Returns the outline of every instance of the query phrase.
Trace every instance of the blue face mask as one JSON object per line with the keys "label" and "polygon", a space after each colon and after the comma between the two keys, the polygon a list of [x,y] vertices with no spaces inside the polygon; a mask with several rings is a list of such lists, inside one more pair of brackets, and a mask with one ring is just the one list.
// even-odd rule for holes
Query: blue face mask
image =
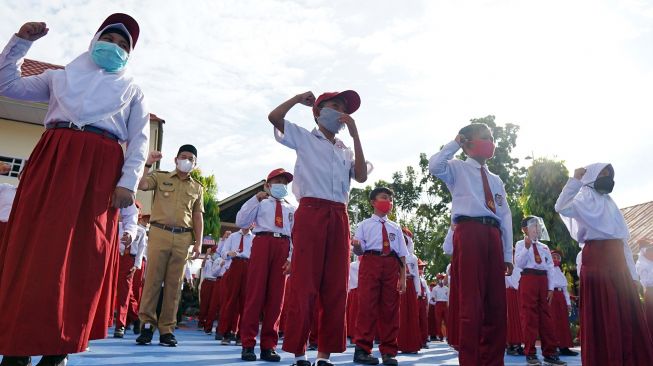
{"label": "blue face mask", "polygon": [[271,184],[270,187],[270,192],[273,197],[278,199],[282,199],[288,195],[287,186],[288,185],[282,184]]}
{"label": "blue face mask", "polygon": [[317,119],[317,122],[333,134],[337,134],[341,130],[343,129],[345,125],[339,121],[340,116],[341,118],[342,113],[327,107],[321,109],[320,115]]}
{"label": "blue face mask", "polygon": [[96,64],[101,68],[110,73],[115,73],[120,71],[126,66],[129,56],[127,52],[116,44],[109,42],[101,41],[97,41],[94,46],[91,53],[91,57]]}

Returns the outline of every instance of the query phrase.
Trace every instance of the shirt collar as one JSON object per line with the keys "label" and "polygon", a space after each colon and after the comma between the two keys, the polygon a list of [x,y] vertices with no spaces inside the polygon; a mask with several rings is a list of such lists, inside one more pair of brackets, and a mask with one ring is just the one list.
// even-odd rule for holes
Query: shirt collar
{"label": "shirt collar", "polygon": [[[315,126],[311,132],[314,136],[315,136],[320,139],[322,139],[331,143],[324,135],[322,131],[321,131],[316,127]],[[334,136],[334,141],[333,145],[342,149],[346,148],[343,141],[338,138]]]}
{"label": "shirt collar", "polygon": [[[179,171],[176,169],[171,172],[170,171],[169,177],[173,177],[176,176],[180,179],[182,178],[179,175]],[[187,177],[185,180],[193,180],[192,176],[189,173]]]}
{"label": "shirt collar", "polygon": [[486,167],[486,165],[481,165],[479,162],[472,158],[468,157],[463,161],[466,163],[467,163],[476,168]]}
{"label": "shirt collar", "polygon": [[388,220],[387,215],[381,216],[383,217],[378,216],[375,214],[373,214],[372,217],[375,221],[382,222],[387,222]]}

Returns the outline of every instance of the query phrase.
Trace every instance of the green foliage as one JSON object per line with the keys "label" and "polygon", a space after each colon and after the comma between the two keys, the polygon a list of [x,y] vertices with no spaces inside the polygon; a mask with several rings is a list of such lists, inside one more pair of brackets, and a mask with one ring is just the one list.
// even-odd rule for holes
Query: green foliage
{"label": "green foliage", "polygon": [[557,199],[568,179],[569,173],[563,162],[543,158],[539,158],[528,168],[528,172],[520,198],[520,202],[524,215],[535,215],[543,218],[551,240],[547,244],[553,249],[560,250],[563,254],[563,262],[575,267],[575,259],[579,249],[569,234],[567,229],[554,208]]}
{"label": "green foliage", "polygon": [[219,207],[217,203],[217,183],[214,175],[206,176],[202,176],[200,169],[196,169],[191,172],[191,176],[202,184],[204,189],[203,195],[204,215],[203,214],[204,222],[204,235],[209,235],[217,240],[220,236],[220,226]]}

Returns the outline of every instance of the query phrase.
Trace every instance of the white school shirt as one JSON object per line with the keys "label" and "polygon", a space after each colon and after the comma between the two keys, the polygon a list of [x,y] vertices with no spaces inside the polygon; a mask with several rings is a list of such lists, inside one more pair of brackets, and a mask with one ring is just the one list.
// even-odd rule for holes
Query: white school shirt
{"label": "white school shirt", "polygon": [[523,270],[524,269],[533,269],[546,271],[548,282],[548,290],[552,291],[554,287],[553,284],[553,260],[548,246],[538,241],[532,244],[536,244],[541,258],[541,263],[538,264],[535,260],[533,245],[528,249],[526,249],[524,240],[519,240],[515,246],[515,265]]}
{"label": "white school shirt", "polygon": [[577,255],[576,260],[577,271],[577,275],[580,279],[581,274],[582,260],[582,252],[583,248],[581,246],[581,249]]}
{"label": "white school shirt", "polygon": [[[236,257],[240,258],[244,258],[249,259],[251,252],[252,243],[254,236],[251,231],[248,234],[244,235],[240,229],[239,231],[232,233],[225,241],[222,248],[221,255],[224,260],[228,259],[228,253],[232,251],[238,253]],[[239,253],[240,239],[244,237],[243,244],[243,251]]]}
{"label": "white school shirt", "polygon": [[640,253],[636,265],[636,269],[642,286],[646,288],[653,287],[653,262],[648,259],[644,257],[643,253],[640,249]]}
{"label": "white school shirt", "polygon": [[454,233],[453,226],[453,222],[452,224],[449,228],[443,244],[443,251],[446,255],[451,256],[453,255],[453,231]]}
{"label": "white school shirt", "polygon": [[505,282],[506,288],[519,289],[519,283],[521,276],[521,268],[517,267],[514,267],[512,274],[509,276],[505,276]]}
{"label": "white school shirt", "polygon": [[357,226],[354,238],[360,241],[362,250],[365,251],[371,250],[382,251],[383,247],[382,222],[384,222],[390,243],[390,249],[396,253],[400,258],[408,256],[408,250],[401,227],[397,224],[386,217],[388,216],[380,217],[376,215],[371,215],[373,216],[364,220]]}
{"label": "white school shirt", "polygon": [[[504,262],[512,262],[512,215],[507,201],[505,189],[500,177],[487,170],[487,166],[481,166],[476,160],[469,158],[465,160],[454,159],[454,155],[461,148],[456,141],[452,141],[443,147],[441,151],[432,156],[429,160],[429,169],[430,173],[443,181],[447,186],[452,195],[452,204],[451,211],[452,221],[455,222],[456,217],[461,216],[477,217],[486,216],[492,217],[499,220],[503,245]],[[486,170],[489,186],[494,198],[496,213],[492,212],[485,204],[485,197],[480,169],[482,168]]]}
{"label": "white school shirt", "polygon": [[355,262],[350,263],[349,273],[348,290],[356,289],[358,285],[358,279],[359,267],[360,263],[359,261],[355,261]]}
{"label": "white school shirt", "polygon": [[[211,279],[215,280],[216,278],[211,269],[213,265],[214,260],[213,259],[213,255],[206,258],[204,264],[202,268],[202,278],[205,279]],[[217,259],[220,260],[220,258]]]}
{"label": "white school shirt", "polygon": [[14,35],[0,55],[0,95],[15,99],[48,103],[48,110],[45,117],[44,126],[61,121],[72,122],[79,127],[86,125],[91,125],[113,134],[118,137],[121,143],[126,143],[125,157],[122,169],[122,173],[117,185],[136,192],[139,181],[142,175],[148,151],[150,130],[149,115],[144,100],[144,96],[140,88],[136,87],[135,95],[127,107],[113,115],[92,123],[82,123],[78,121],[69,121],[56,97],[52,92],[55,78],[66,73],[65,69],[53,70],[47,70],[42,74],[21,78],[20,67],[26,54],[33,42],[26,40]]}
{"label": "white school shirt", "polygon": [[349,198],[350,182],[354,174],[354,153],[340,140],[336,138],[335,145],[326,139],[322,132],[315,127],[311,132],[287,120],[284,120],[284,133],[274,128],[275,139],[280,143],[296,151],[297,158],[295,163],[292,190],[298,202],[304,197],[313,197],[346,204]]}
{"label": "white school shirt", "polygon": [[232,262],[231,258],[223,259],[224,247],[224,243],[227,241],[221,237],[218,243],[217,248],[213,258],[213,262],[211,268],[211,275],[217,278],[223,276],[229,268]]}
{"label": "white school shirt", "polygon": [[[141,269],[143,260],[145,258],[148,241],[147,233],[144,227],[137,225],[135,235],[129,248],[129,253],[135,257],[134,265],[137,269]],[[123,243],[120,243],[120,252],[122,256],[125,249]]]}
{"label": "white school shirt", "polygon": [[570,296],[568,290],[568,283],[566,278],[560,267],[554,265],[553,274],[553,284],[554,288],[561,288],[564,295],[567,306],[571,306]]}
{"label": "white school shirt", "polygon": [[414,287],[416,291],[417,296],[419,296],[420,281],[418,269],[418,258],[413,254],[408,254],[405,259],[406,261],[406,265],[407,275],[413,276],[412,280],[413,280]]}
{"label": "white school shirt", "polygon": [[[291,236],[294,218],[295,207],[285,200],[281,200],[283,223],[283,227],[277,227],[275,223],[276,207],[277,198],[269,196],[259,202],[255,195],[243,205],[237,214],[236,219],[236,226],[241,227],[248,227],[252,224],[255,224],[253,231],[254,234],[261,232],[271,232],[283,234],[289,237]],[[290,249],[288,259],[290,262],[292,254],[292,242],[290,242]]]}
{"label": "white school shirt", "polygon": [[422,276],[420,276],[420,287],[421,287],[420,291],[420,295],[427,299],[430,297],[430,290],[426,281],[424,277]]}
{"label": "white school shirt", "polygon": [[12,208],[13,202],[15,198],[17,187],[10,184],[4,183],[0,183],[0,221],[7,222]]}
{"label": "white school shirt", "polygon": [[433,303],[444,301],[444,302],[448,302],[449,296],[449,289],[448,287],[443,285],[442,287],[436,284],[431,291],[431,298],[433,299]]}

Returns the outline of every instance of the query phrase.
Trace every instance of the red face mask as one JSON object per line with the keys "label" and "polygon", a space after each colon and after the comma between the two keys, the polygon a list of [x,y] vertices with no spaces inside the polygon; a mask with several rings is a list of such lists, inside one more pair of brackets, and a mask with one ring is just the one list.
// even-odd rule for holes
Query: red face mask
{"label": "red face mask", "polygon": [[553,259],[554,266],[555,266],[559,267],[561,263],[561,261],[556,259]]}
{"label": "red face mask", "polygon": [[471,157],[477,157],[487,159],[491,159],[494,155],[495,147],[494,142],[490,140],[475,139],[468,142],[473,146],[470,148],[468,148],[468,155]]}
{"label": "red face mask", "polygon": [[375,201],[374,206],[376,209],[384,214],[387,214],[392,210],[393,204],[391,201],[385,200],[377,200],[379,201]]}

